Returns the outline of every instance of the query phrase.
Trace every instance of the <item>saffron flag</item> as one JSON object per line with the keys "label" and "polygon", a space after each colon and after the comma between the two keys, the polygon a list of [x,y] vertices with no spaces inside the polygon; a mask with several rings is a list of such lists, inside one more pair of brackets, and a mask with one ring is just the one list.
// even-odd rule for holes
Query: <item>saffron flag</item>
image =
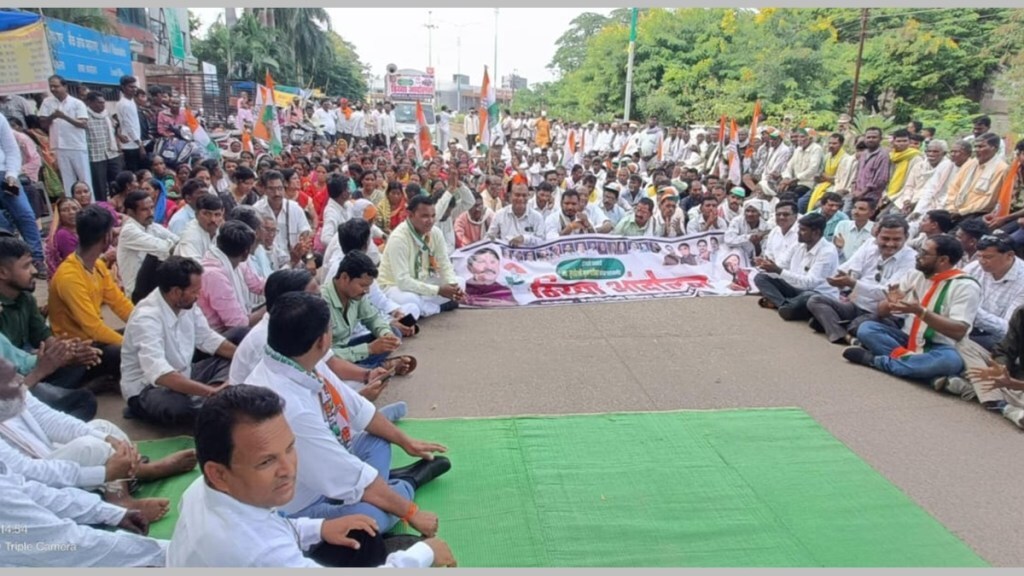
{"label": "saffron flag", "polygon": [[421,102],[417,100],[416,107],[416,114],[418,129],[418,138],[417,155],[420,163],[427,159],[434,158],[434,151],[430,132]]}
{"label": "saffron flag", "polygon": [[758,99],[755,104],[748,141],[748,145],[745,154],[748,157],[752,157],[754,153],[753,139],[758,136],[757,129],[758,131],[759,118],[761,111],[761,104]]}
{"label": "saffron flag", "polygon": [[208,158],[220,159],[220,149],[216,143],[212,141],[205,129],[199,122],[191,110],[186,107],[185,112],[186,123],[192,133],[193,140],[202,151],[203,155]]}
{"label": "saffron flag", "polygon": [[491,83],[486,65],[483,80],[481,87],[481,106],[479,112],[481,134],[487,134],[487,138],[481,138],[481,142],[484,146],[485,153],[495,139],[494,132],[498,130],[499,110],[495,90]]}

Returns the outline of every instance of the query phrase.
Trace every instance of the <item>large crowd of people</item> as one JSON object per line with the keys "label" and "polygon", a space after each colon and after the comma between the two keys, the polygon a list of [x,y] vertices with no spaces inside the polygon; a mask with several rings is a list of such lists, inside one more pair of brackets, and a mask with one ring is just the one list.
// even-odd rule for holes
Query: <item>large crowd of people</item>
{"label": "large crowd of people", "polygon": [[[415,491],[451,469],[443,444],[411,437],[394,424],[406,414],[406,404],[374,405],[384,388],[415,371],[419,360],[401,351],[406,338],[431,338],[428,317],[457,309],[470,289],[452,266],[453,251],[484,239],[528,247],[573,234],[676,237],[713,231],[752,264],[741,284],[785,321],[801,320],[839,346],[844,359],[978,402],[1024,428],[1024,201],[1024,141],[1010,149],[980,116],[972,133],[941,138],[915,121],[886,135],[875,127],[858,134],[844,114],[827,133],[761,118],[755,133],[743,127],[732,144],[713,128],[696,132],[686,125],[574,123],[508,112],[481,146],[479,119],[465,118],[469,150],[455,139],[423,151],[413,139],[389,129],[389,106],[324,101],[312,116],[337,121],[325,140],[290,146],[275,157],[232,145],[221,157],[174,164],[151,149],[184,122],[178,98],[124,76],[113,114],[95,91],[76,98],[58,75],[38,109],[22,96],[0,96],[0,179],[4,184],[0,244],[0,467],[4,525],[26,527],[0,554],[0,564],[16,566],[455,566],[453,553],[437,535],[442,517],[415,504]],[[120,393],[125,416],[171,432],[189,429],[196,447],[152,462],[117,425],[95,418],[96,392]],[[203,473],[184,494],[171,541],[146,537],[148,525],[168,513],[168,500],[135,497],[139,484],[195,470]],[[392,445],[416,459],[410,466],[391,468]],[[41,232],[39,204],[48,205],[54,197],[50,230]],[[245,128],[253,114],[243,99],[235,119]],[[39,542],[74,544],[72,552],[39,549]],[[48,281],[47,302],[36,301],[36,281]],[[395,535],[402,522],[423,537]],[[359,131],[350,127],[353,109],[362,116]]]}

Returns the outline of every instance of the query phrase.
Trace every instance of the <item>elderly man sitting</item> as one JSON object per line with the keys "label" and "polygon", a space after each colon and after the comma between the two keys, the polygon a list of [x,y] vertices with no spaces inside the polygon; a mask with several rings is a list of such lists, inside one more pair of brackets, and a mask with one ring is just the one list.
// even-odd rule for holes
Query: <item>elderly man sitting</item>
{"label": "elderly man sitting", "polygon": [[[90,490],[102,488],[107,500],[123,506],[140,509],[149,521],[156,521],[168,511],[169,502],[165,499],[134,499],[129,496],[126,480],[133,477],[142,481],[163,479],[192,470],[196,463],[194,450],[183,450],[155,462],[140,457],[126,434],[113,424],[104,420],[94,420],[87,423],[48,407],[30,394],[24,394],[22,388],[17,388],[0,401],[17,403],[22,409],[0,422],[0,458],[12,472],[55,488],[74,487]],[[10,363],[0,358],[0,381],[23,380]]]}

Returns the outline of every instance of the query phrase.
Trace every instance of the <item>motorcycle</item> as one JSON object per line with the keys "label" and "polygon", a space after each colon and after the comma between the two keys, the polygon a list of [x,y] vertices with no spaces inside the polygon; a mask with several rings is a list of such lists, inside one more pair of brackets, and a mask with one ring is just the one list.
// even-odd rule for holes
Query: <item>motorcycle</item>
{"label": "motorcycle", "polygon": [[175,138],[161,138],[157,140],[153,152],[163,158],[169,169],[175,170],[183,163],[191,164],[194,160],[202,159],[202,154],[198,146],[194,143],[191,130],[186,126],[179,126],[172,128]]}

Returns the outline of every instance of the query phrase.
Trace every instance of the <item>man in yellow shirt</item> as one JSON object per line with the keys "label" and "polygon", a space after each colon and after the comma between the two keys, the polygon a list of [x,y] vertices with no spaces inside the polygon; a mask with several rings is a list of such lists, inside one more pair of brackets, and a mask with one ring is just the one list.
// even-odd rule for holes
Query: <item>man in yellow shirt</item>
{"label": "man in yellow shirt", "polygon": [[100,364],[92,368],[86,378],[107,375],[120,379],[122,334],[105,324],[102,315],[102,305],[107,305],[122,321],[126,321],[134,308],[130,300],[119,288],[101,255],[107,252],[113,241],[114,220],[110,212],[97,205],[91,205],[78,213],[76,227],[79,243],[78,247],[58,268],[50,285],[49,302],[49,316],[53,332],[59,336],[69,336],[91,341],[103,351]]}
{"label": "man in yellow shirt", "polygon": [[966,161],[956,174],[949,186],[946,207],[953,214],[955,223],[973,216],[984,216],[994,210],[998,200],[998,195],[1009,168],[1008,164],[998,154],[1001,143],[1000,137],[992,133],[987,133],[979,136],[973,141],[975,157]]}

